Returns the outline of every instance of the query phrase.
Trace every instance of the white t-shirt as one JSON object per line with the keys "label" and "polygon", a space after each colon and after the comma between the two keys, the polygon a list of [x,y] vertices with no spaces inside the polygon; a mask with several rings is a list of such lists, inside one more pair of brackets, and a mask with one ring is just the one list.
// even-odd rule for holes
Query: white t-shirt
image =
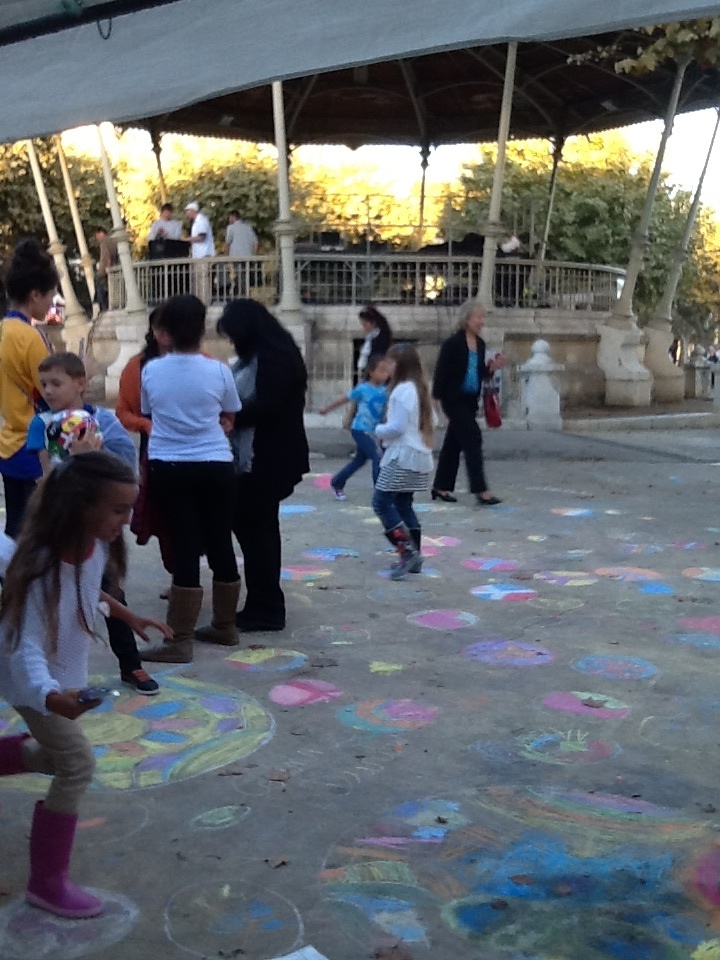
{"label": "white t-shirt", "polygon": [[220,412],[235,413],[242,408],[230,368],[218,360],[198,354],[171,353],[147,363],[142,371],[141,392],[141,414],[152,418],[152,428],[149,441],[148,455],[150,460],[194,462],[200,461],[231,462],[233,458],[229,442],[219,422]]}
{"label": "white t-shirt", "polygon": [[[6,623],[0,624],[0,695],[13,706],[28,707],[44,715],[49,714],[44,701],[49,693],[84,688],[88,683],[88,654],[92,635],[86,632],[79,619],[74,565],[62,563],[60,578],[60,598],[58,614],[58,645],[56,654],[50,652],[43,613],[45,606],[41,581],[37,580],[31,584],[27,596],[24,619],[19,642],[15,650],[9,651]],[[80,577],[80,598],[87,623],[92,631],[100,598],[101,582],[108,555],[107,544],[97,540],[92,555],[82,566]]]}
{"label": "white t-shirt", "polygon": [[229,244],[229,255],[234,257],[243,258],[252,256],[254,253],[254,248],[258,241],[257,235],[250,224],[242,220],[238,220],[233,223],[228,224],[226,232],[226,243]]}
{"label": "white t-shirt", "polygon": [[176,219],[167,220],[160,218],[152,223],[148,237],[149,241],[153,241],[159,238],[175,240],[180,240],[182,235],[182,223]]}
{"label": "white t-shirt", "polygon": [[215,248],[211,225],[207,216],[201,212],[199,212],[193,222],[191,230],[191,237],[195,237],[204,234],[206,239],[204,241],[192,244],[192,254],[193,258],[198,258],[211,257],[215,255]]}

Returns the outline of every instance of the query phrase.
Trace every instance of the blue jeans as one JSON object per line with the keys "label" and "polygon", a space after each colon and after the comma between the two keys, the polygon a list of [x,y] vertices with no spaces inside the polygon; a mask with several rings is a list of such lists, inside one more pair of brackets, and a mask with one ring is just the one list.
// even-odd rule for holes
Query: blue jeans
{"label": "blue jeans", "polygon": [[357,449],[354,458],[331,479],[331,486],[338,490],[343,490],[348,479],[353,475],[370,459],[372,465],[373,485],[376,481],[379,471],[381,455],[377,442],[372,435],[358,430],[352,430],[351,434],[356,444]]}
{"label": "blue jeans", "polygon": [[389,532],[403,522],[409,530],[419,530],[421,526],[413,509],[414,492],[398,492],[380,491],[375,489],[371,506],[383,525],[383,531]]}

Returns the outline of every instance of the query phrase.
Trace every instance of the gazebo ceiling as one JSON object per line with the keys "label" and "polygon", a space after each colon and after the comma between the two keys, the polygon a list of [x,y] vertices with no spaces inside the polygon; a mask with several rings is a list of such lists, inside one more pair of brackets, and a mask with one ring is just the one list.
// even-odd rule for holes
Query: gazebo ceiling
{"label": "gazebo ceiling", "polygon": [[[496,140],[506,52],[505,45],[489,45],[386,61],[284,81],[288,141],[294,143],[334,143],[356,147],[363,144],[440,144]],[[601,131],[661,117],[665,112],[675,72],[672,62],[645,76],[618,75],[609,61],[570,63],[568,58],[613,43],[626,55],[634,53],[641,41],[639,34],[629,32],[546,42],[527,42],[519,45],[511,136],[517,139],[535,137],[550,138]],[[130,125],[145,127],[156,133],[166,132],[247,139],[262,142],[273,142],[271,88],[266,85],[213,98],[160,115],[144,117]],[[720,76],[716,70],[702,71],[694,64],[686,77],[680,111],[720,105]]]}

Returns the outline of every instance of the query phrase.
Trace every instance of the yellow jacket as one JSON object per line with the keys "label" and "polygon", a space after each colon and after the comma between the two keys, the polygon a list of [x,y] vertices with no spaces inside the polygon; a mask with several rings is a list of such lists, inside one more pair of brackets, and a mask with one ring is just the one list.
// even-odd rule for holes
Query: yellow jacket
{"label": "yellow jacket", "polygon": [[0,459],[7,459],[19,451],[26,442],[28,426],[34,414],[34,401],[39,395],[40,385],[38,371],[39,364],[50,353],[46,343],[39,331],[23,320],[14,318],[5,318],[0,325],[0,414],[4,420],[0,433]]}

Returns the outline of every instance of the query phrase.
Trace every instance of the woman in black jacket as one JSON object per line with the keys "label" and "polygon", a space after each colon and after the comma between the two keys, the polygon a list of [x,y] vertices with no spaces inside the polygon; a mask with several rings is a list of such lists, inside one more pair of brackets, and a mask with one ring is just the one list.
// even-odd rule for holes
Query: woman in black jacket
{"label": "woman in black jacket", "polygon": [[356,382],[364,380],[365,369],[371,355],[385,356],[393,342],[392,331],[386,318],[374,305],[368,304],[361,309],[359,315],[364,336],[364,340],[357,359]]}
{"label": "woman in black jacket", "polygon": [[458,502],[453,495],[461,451],[464,455],[471,490],[480,505],[489,506],[499,504],[501,500],[493,496],[488,488],[483,467],[482,436],[477,420],[478,404],[483,382],[507,364],[507,358],[499,354],[487,363],[485,342],[479,335],[485,323],[485,311],[476,301],[467,301],[460,309],[459,330],[443,343],[436,364],[433,385],[433,396],[440,402],[448,422],[431,494],[432,498],[451,503]]}
{"label": "woman in black jacket", "polygon": [[285,626],[285,599],[280,585],[281,567],[281,541],[279,523],[279,506],[309,470],[308,445],[303,422],[307,374],[302,356],[292,336],[264,306],[250,299],[238,299],[227,305],[218,323],[218,333],[232,340],[238,359],[233,372],[242,404],[230,436],[238,474],[235,519],[233,529],[242,549],[247,593],[244,608],[236,617],[238,629],[245,632],[282,630]]}

